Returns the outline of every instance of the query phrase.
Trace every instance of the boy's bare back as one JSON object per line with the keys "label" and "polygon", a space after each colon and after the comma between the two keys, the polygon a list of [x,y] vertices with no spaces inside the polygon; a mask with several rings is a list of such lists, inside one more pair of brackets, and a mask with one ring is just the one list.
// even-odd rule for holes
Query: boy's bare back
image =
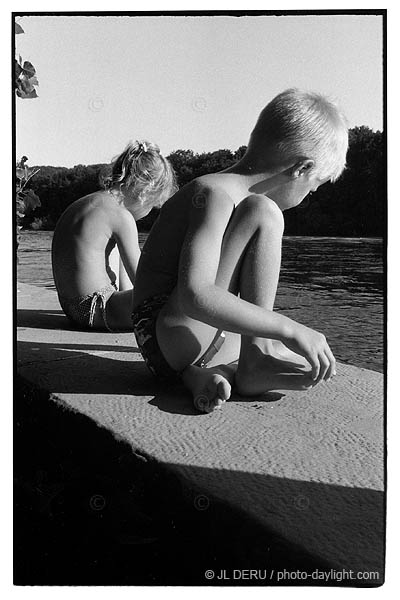
{"label": "boy's bare back", "polygon": [[[226,229],[236,205],[248,194],[235,175],[227,173],[217,173],[199,177],[182,188],[163,205],[157,220],[154,224],[142,252],[138,268],[137,282],[134,291],[134,308],[146,299],[159,294],[170,294],[177,283],[182,249],[186,241],[190,243],[189,228],[206,212],[211,213],[211,217],[214,221],[219,220],[221,233]],[[215,255],[215,264],[218,265],[220,255]]]}

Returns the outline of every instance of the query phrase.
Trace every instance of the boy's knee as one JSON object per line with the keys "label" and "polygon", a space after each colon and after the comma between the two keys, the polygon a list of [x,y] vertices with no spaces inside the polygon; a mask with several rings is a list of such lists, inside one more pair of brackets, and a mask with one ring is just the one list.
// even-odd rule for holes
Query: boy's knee
{"label": "boy's knee", "polygon": [[276,203],[271,199],[263,195],[255,195],[255,194],[248,197],[241,202],[238,208],[244,212],[244,217],[258,226],[268,226],[283,231],[284,225],[284,220],[282,212]]}

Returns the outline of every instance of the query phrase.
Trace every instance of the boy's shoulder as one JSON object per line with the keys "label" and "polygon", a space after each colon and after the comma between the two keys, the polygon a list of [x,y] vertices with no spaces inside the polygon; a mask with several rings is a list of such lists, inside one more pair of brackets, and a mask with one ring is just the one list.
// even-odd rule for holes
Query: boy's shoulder
{"label": "boy's shoulder", "polygon": [[196,188],[212,191],[218,191],[223,188],[224,184],[223,173],[212,173],[208,174],[202,175],[189,182]]}
{"label": "boy's shoulder", "polygon": [[191,181],[186,187],[186,195],[191,198],[191,203],[194,208],[203,208],[212,209],[212,207],[218,207],[218,211],[230,210],[234,204],[232,197],[227,188],[224,184],[224,180],[216,174],[206,174],[208,175],[203,175]]}
{"label": "boy's shoulder", "polygon": [[200,176],[190,182],[191,189],[195,192],[203,193],[211,197],[215,197],[221,200],[224,198],[228,201],[232,202],[235,195],[235,186],[232,185],[232,181],[230,181],[225,173],[213,173]]}
{"label": "boy's shoulder", "polygon": [[198,177],[190,182],[191,190],[192,194],[202,195],[211,200],[214,199],[220,203],[228,206],[237,205],[243,200],[256,201],[266,201],[265,195],[252,192],[250,194],[246,186],[236,178],[232,178],[227,174],[223,172],[219,173],[209,174]]}

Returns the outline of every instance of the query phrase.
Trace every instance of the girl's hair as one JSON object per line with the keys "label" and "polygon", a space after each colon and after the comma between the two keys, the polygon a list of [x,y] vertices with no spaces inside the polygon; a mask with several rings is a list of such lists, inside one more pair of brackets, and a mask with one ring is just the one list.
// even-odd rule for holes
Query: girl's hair
{"label": "girl's hair", "polygon": [[178,189],[174,171],[168,160],[161,154],[158,146],[148,141],[135,141],[129,143],[123,152],[111,162],[111,174],[101,176],[102,183],[105,189],[110,189],[116,186],[123,195],[125,204],[131,204],[137,201],[149,203],[155,207],[159,207]]}
{"label": "girl's hair", "polygon": [[249,142],[249,150],[260,153],[266,145],[278,152],[278,160],[289,160],[303,158],[309,158],[315,161],[315,171],[321,179],[329,177],[333,182],[339,177],[345,167],[348,142],[348,127],[346,119],[339,107],[332,101],[318,93],[302,91],[294,88],[285,91],[276,96],[261,112]]}

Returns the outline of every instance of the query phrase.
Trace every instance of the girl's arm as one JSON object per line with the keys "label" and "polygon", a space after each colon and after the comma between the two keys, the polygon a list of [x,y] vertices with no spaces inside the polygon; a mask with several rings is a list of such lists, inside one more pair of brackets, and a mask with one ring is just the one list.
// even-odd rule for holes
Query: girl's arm
{"label": "girl's arm", "polygon": [[134,284],[138,264],[140,256],[140,251],[138,239],[138,235],[136,223],[132,215],[126,211],[120,220],[114,232],[115,237],[120,256],[120,264],[124,270],[119,269],[120,282],[119,286],[120,290],[131,289]]}
{"label": "girl's arm", "polygon": [[133,285],[128,275],[121,258],[119,258],[119,283],[118,287],[119,291],[123,291],[127,290],[132,289]]}

